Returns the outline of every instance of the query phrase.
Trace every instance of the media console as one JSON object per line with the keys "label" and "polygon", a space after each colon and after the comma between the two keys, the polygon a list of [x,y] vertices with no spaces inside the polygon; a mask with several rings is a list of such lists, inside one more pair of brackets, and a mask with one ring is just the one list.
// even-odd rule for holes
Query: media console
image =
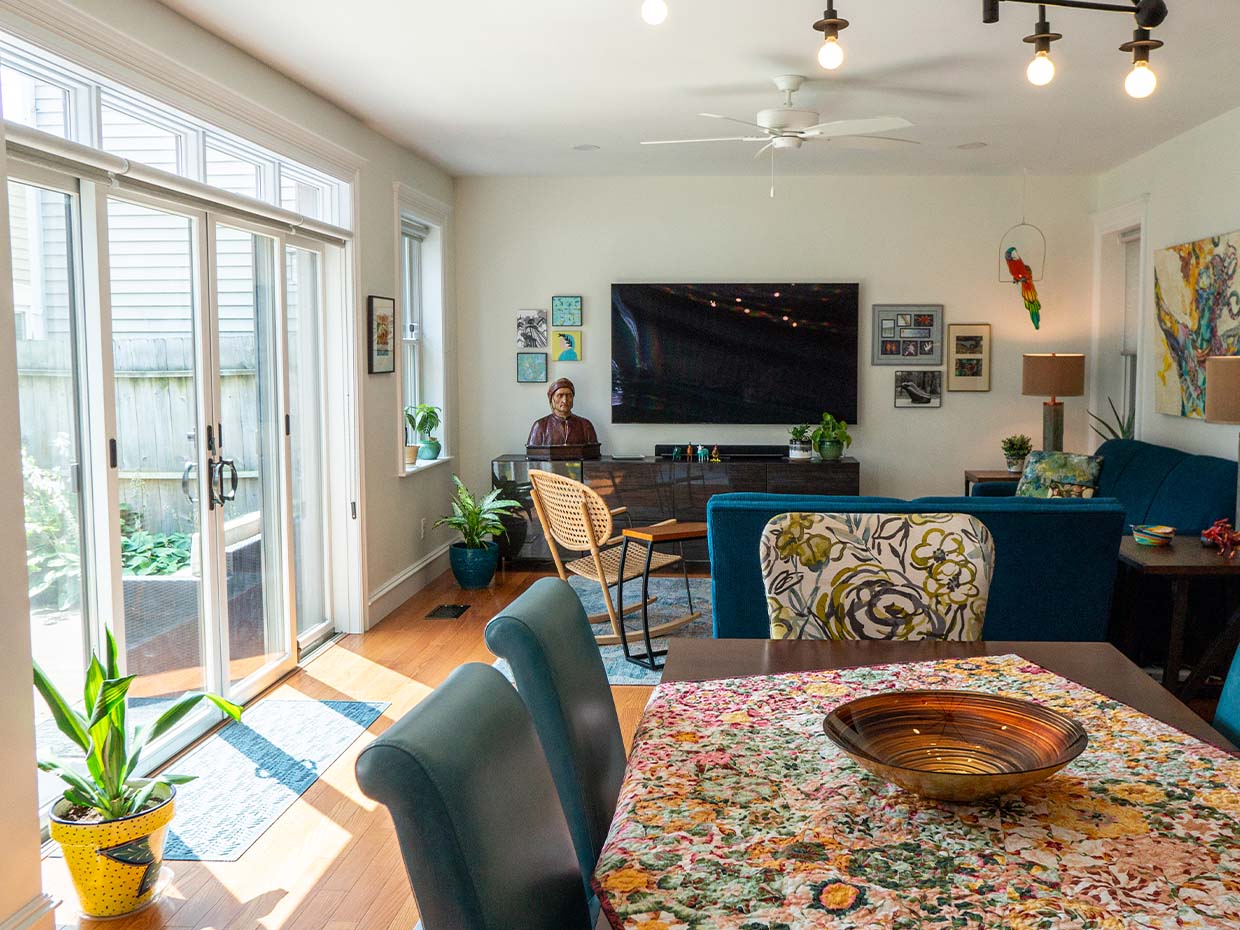
{"label": "media console", "polygon": [[[672,518],[682,521],[705,521],[707,502],[714,494],[740,492],[858,496],[860,471],[858,460],[846,457],[834,462],[790,462],[785,458],[740,457],[715,463],[679,461],[651,456],[635,459],[613,459],[608,455],[596,460],[557,461],[533,460],[523,454],[507,454],[492,460],[492,484],[505,490],[505,496],[522,503],[523,511],[507,521],[508,540],[499,539],[502,557],[511,562],[550,562],[549,552],[530,497],[529,471],[533,469],[549,470],[586,483],[612,507],[626,507],[634,525],[645,525]],[[685,559],[703,565],[709,562],[705,541],[685,542]],[[617,531],[627,525],[626,516],[619,516]]]}

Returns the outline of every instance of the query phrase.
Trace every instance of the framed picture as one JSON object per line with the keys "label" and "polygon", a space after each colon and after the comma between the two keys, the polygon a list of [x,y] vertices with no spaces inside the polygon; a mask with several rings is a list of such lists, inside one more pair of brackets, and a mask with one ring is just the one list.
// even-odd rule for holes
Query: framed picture
{"label": "framed picture", "polygon": [[943,341],[944,309],[942,305],[889,305],[877,304],[873,306],[872,347],[871,363],[875,365],[917,365],[938,366],[943,364]]}
{"label": "framed picture", "polygon": [[953,324],[947,327],[948,360],[947,365],[947,390],[952,391],[968,391],[983,392],[991,390],[991,326],[987,324]]}
{"label": "framed picture", "polygon": [[582,339],[582,332],[579,328],[575,330],[554,330],[551,341],[552,359],[556,362],[574,362],[583,360]]}
{"label": "framed picture", "polygon": [[581,296],[552,296],[552,325],[556,327],[580,327],[582,323],[582,304],[583,300]]}
{"label": "framed picture", "polygon": [[518,352],[516,358],[518,383],[544,383],[548,381],[548,356],[546,352]]}
{"label": "framed picture", "polygon": [[395,347],[396,335],[394,298],[368,296],[368,374],[385,374],[395,372]]}
{"label": "framed picture", "polygon": [[894,382],[895,386],[894,404],[895,408],[938,408],[942,406],[942,370],[897,370],[895,374]]}
{"label": "framed picture", "polygon": [[516,348],[521,349],[546,349],[549,344],[548,338],[549,334],[548,313],[544,310],[521,310],[517,312],[516,329]]}

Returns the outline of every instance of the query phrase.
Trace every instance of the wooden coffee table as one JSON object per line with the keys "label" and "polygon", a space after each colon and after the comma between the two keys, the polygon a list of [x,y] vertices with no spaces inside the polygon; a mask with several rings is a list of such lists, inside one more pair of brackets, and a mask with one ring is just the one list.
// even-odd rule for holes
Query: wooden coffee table
{"label": "wooden coffee table", "polygon": [[[620,565],[627,565],[627,552],[630,542],[645,546],[646,552],[642,581],[642,603],[641,612],[642,634],[646,651],[642,653],[631,653],[622,617],[619,626],[619,633],[626,660],[649,670],[660,671],[664,665],[655,661],[667,654],[667,650],[654,650],[650,630],[648,608],[650,601],[648,590],[651,561],[655,546],[661,544],[707,538],[707,524],[703,522],[669,522],[650,526],[625,528],[622,532]],[[694,611],[692,597],[682,550],[680,564],[685,580],[688,603],[688,616],[683,620],[685,624],[700,617],[700,613]],[[624,574],[622,570],[617,585],[617,602],[623,606],[623,592]]]}

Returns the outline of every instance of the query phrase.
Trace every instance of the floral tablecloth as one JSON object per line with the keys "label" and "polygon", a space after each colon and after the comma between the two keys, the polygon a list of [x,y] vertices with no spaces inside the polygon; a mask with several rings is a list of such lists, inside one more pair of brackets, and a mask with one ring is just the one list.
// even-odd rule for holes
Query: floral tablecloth
{"label": "floral tablecloth", "polygon": [[[1013,655],[695,683],[670,683],[658,687],[639,727],[615,818],[593,881],[612,926],[629,930],[744,930],[992,928],[1013,929],[1240,928],[1240,760],[1145,715]],[[1090,734],[1090,747],[1068,769],[1022,793],[967,807],[923,800],[864,772],[828,741],[820,728],[825,714],[846,700],[883,690],[911,688],[973,689],[1040,701],[1078,719]]]}

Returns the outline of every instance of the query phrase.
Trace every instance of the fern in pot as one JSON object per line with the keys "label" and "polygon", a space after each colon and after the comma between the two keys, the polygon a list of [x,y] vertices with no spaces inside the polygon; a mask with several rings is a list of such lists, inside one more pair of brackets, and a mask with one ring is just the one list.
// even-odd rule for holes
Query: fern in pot
{"label": "fern in pot", "polygon": [[163,772],[148,778],[136,777],[144,750],[187,716],[204,700],[213,704],[233,720],[240,720],[241,708],[219,696],[203,692],[184,693],[150,723],[135,728],[128,725],[128,691],[136,676],[120,674],[117,646],[111,631],[107,631],[104,659],[93,655],[85,676],[83,712],[77,711],[38,665],[34,664],[34,683],[60,732],[85,756],[80,765],[47,755],[40,756],[39,768],[60,778],[67,785],[63,796],[51,806],[50,836],[60,844],[84,913],[92,917],[113,917],[140,909],[152,901],[161,868],[165,833],[174,813],[175,786],[193,779]]}
{"label": "fern in pot", "polygon": [[455,490],[450,502],[452,513],[438,520],[434,526],[447,525],[461,533],[462,541],[452,544],[449,550],[450,564],[454,575],[461,588],[468,590],[485,588],[490,584],[497,566],[499,553],[498,544],[489,538],[507,534],[501,518],[521,509],[521,505],[516,501],[500,498],[503,488],[496,488],[480,499],[475,497],[457,475],[453,475]]}

